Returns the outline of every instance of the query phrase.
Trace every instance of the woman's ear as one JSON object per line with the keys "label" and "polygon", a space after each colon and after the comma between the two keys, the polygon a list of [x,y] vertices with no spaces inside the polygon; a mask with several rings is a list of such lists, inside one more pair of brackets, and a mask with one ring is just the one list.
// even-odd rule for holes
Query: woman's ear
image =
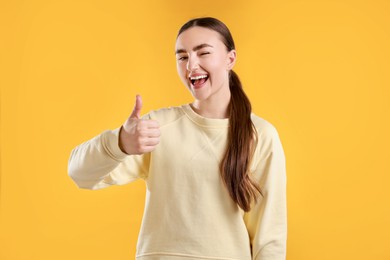
{"label": "woman's ear", "polygon": [[232,70],[235,64],[237,57],[236,51],[234,50],[232,50],[228,52],[227,66],[227,70]]}

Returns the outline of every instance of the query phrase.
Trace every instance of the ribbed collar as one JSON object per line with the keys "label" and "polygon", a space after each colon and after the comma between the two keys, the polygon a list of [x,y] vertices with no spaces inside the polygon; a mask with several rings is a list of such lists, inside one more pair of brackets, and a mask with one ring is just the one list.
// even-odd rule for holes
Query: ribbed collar
{"label": "ribbed collar", "polygon": [[219,119],[207,118],[200,115],[194,111],[190,105],[191,104],[186,104],[181,106],[181,107],[183,111],[193,122],[202,127],[210,127],[214,128],[227,127],[229,126],[229,120],[228,118],[224,119]]}

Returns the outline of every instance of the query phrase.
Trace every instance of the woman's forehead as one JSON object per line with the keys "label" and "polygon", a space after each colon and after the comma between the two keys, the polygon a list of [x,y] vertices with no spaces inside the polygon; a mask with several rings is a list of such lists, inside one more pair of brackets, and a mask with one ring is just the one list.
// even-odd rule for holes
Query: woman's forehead
{"label": "woman's forehead", "polygon": [[222,40],[221,42],[221,37],[218,32],[210,29],[197,26],[190,28],[183,32],[177,37],[176,44],[176,49],[181,49],[190,50],[200,45],[208,45],[213,47],[217,47],[223,45]]}

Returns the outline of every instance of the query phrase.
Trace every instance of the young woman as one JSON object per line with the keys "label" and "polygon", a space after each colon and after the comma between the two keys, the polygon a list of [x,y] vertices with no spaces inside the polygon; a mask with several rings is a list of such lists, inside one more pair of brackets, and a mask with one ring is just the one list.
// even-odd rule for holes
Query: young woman
{"label": "young woman", "polygon": [[138,95],[133,112],[123,125],[114,130],[108,130],[72,150],[69,162],[69,174],[80,188],[95,189],[128,183],[140,178],[145,180],[147,188],[144,214],[137,246],[137,259],[148,260],[230,259],[243,260],[278,260],[285,259],[287,226],[286,209],[286,176],[284,152],[276,129],[272,124],[252,113],[250,102],[243,91],[239,78],[232,69],[236,61],[236,51],[232,37],[227,27],[219,20],[210,17],[190,20],[179,31],[176,43],[176,57],[179,76],[194,98],[193,103],[150,112],[141,118],[142,99]]}

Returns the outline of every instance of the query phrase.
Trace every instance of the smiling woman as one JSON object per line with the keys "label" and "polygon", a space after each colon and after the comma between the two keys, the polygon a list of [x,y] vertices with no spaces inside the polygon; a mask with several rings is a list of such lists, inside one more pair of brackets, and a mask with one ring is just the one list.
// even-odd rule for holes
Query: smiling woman
{"label": "smiling woman", "polygon": [[[236,58],[236,54],[234,49],[227,51],[227,48],[220,38],[219,33],[205,27],[193,26],[179,33],[176,43],[177,67],[180,77],[183,82],[190,90],[195,99],[194,107],[202,115],[206,116],[227,117],[227,108],[230,99],[229,80],[229,72],[234,65]],[[202,108],[209,107],[216,102],[218,103],[217,110],[214,108],[208,111],[209,115],[201,113]]]}
{"label": "smiling woman", "polygon": [[97,189],[128,183],[140,178],[145,180],[147,187],[144,215],[137,246],[137,258],[146,260],[167,259],[276,260],[285,259],[287,218],[286,213],[286,173],[284,152],[276,129],[272,124],[252,113],[250,103],[242,88],[239,78],[233,71],[237,56],[232,36],[226,26],[219,20],[207,17],[190,20],[179,31],[176,43],[177,70],[181,80],[193,95],[194,101],[190,104],[153,111],[141,117],[142,100],[138,95],[133,112],[121,127],[106,131],[73,149],[69,161],[68,173],[80,188]]}

